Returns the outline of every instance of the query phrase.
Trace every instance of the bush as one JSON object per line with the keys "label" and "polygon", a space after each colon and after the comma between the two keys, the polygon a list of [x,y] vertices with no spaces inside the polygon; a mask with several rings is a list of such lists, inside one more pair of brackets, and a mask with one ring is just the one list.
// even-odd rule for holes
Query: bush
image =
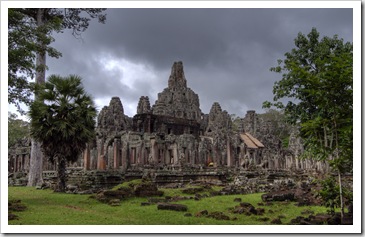
{"label": "bush", "polygon": [[318,191],[317,196],[321,197],[321,204],[330,209],[327,211],[331,214],[335,214],[335,208],[339,206],[340,204],[339,187],[336,183],[335,179],[331,176],[321,181],[321,183],[322,189]]}

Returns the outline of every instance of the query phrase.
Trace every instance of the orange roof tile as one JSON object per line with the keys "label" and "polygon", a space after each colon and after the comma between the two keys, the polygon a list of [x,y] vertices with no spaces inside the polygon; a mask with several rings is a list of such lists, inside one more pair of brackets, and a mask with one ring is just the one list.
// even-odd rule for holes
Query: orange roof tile
{"label": "orange roof tile", "polygon": [[240,136],[243,141],[247,146],[248,148],[252,148],[256,149],[258,148],[252,140],[251,142],[251,140],[246,134],[242,133],[241,135],[240,133]]}
{"label": "orange roof tile", "polygon": [[245,134],[254,142],[257,147],[263,147],[261,148],[265,147],[258,139],[254,138],[251,134],[247,133]]}

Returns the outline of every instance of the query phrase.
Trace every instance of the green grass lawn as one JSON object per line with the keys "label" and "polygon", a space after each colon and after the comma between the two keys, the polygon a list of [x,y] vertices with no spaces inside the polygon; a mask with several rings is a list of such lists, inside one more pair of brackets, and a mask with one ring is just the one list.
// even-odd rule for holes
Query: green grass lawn
{"label": "green grass lawn", "polygon": [[[175,203],[184,204],[188,206],[188,211],[192,216],[184,216],[185,212],[180,212],[165,210],[157,210],[157,205],[141,206],[141,202],[147,202],[147,198],[132,198],[122,201],[120,206],[112,206],[101,203],[87,195],[54,193],[52,190],[37,190],[33,187],[9,187],[9,200],[19,200],[28,208],[22,212],[14,212],[20,219],[8,221],[10,225],[269,225],[272,219],[280,217],[283,224],[289,224],[290,220],[300,215],[307,216],[300,213],[308,209],[316,213],[326,213],[326,208],[316,206],[304,207],[296,207],[294,202],[286,203],[275,203],[271,206],[258,206],[257,204],[261,202],[261,193],[256,194],[219,196],[203,198],[198,201],[192,199],[179,201]],[[243,214],[235,214],[230,210],[240,203],[234,201],[235,198],[241,198],[243,202],[249,202],[257,208],[265,208],[265,213],[261,216],[255,215],[247,216]],[[215,211],[219,211],[229,216],[232,220],[218,220],[206,217],[195,217],[195,213],[206,209],[209,213]],[[181,190],[173,189],[160,189],[165,192],[164,196],[185,195],[181,193]],[[264,217],[268,217],[267,221],[258,220]]]}

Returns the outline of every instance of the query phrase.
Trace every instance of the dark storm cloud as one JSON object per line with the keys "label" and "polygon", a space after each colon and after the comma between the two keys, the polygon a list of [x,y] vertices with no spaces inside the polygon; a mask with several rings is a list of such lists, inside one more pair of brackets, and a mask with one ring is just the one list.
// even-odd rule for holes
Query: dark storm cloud
{"label": "dark storm cloud", "polygon": [[[274,81],[280,79],[280,75],[270,72],[269,68],[276,65],[276,60],[284,57],[284,53],[291,50],[294,46],[293,42],[299,31],[306,34],[315,26],[323,37],[337,34],[346,41],[352,41],[352,9],[107,9],[107,22],[104,26],[92,20],[90,27],[83,35],[83,41],[79,42],[67,32],[55,36],[56,41],[53,45],[63,53],[63,58],[49,61],[50,73],[66,74],[77,74],[83,77],[86,89],[96,98],[103,98],[107,101],[113,96],[120,96],[125,107],[137,104],[140,96],[148,94],[152,105],[158,93],[166,87],[171,67],[174,61],[183,61],[185,73],[189,87],[199,94],[201,107],[204,113],[208,113],[213,102],[217,100],[226,111],[243,116],[247,109],[253,109],[262,112],[261,107],[263,101],[272,99],[272,88]],[[131,65],[126,67],[109,67],[112,61]],[[135,111],[126,111],[130,116],[134,115]],[[132,75],[134,79],[126,78]]]}

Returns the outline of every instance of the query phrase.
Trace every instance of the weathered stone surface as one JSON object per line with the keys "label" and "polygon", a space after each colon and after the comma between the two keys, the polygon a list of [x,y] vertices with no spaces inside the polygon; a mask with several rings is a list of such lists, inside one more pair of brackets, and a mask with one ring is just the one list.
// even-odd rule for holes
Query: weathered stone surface
{"label": "weathered stone surface", "polygon": [[117,133],[124,130],[128,130],[130,127],[130,122],[124,114],[124,109],[121,101],[119,97],[112,97],[111,102],[110,100],[109,106],[104,106],[100,112],[98,116],[97,123],[97,132],[100,135],[106,136],[106,137]]}
{"label": "weathered stone surface", "polygon": [[263,208],[256,208],[256,212],[258,212],[255,214],[259,215],[263,215],[265,213],[265,209]]}
{"label": "weathered stone surface", "polygon": [[251,204],[246,202],[242,202],[240,205],[234,207],[234,210],[231,212],[238,214],[244,214],[248,216],[253,215],[251,214],[257,215],[258,213],[255,207]]}
{"label": "weathered stone surface", "polygon": [[103,194],[105,196],[108,198],[120,198],[118,197],[123,198],[129,196],[131,196],[131,193],[128,193],[122,190],[106,190],[108,191],[104,191]]}
{"label": "weathered stone surface", "polygon": [[163,198],[159,198],[151,197],[152,198],[148,198],[149,203],[157,203],[168,202],[169,200]]}
{"label": "weathered stone surface", "polygon": [[108,203],[109,205],[114,206],[120,206],[120,204],[121,200],[116,198],[117,199],[111,199]]}
{"label": "weathered stone surface", "polygon": [[263,194],[261,197],[264,202],[273,201],[294,201],[295,199],[295,193],[292,191],[279,191],[277,192],[270,193],[266,194]]}
{"label": "weathered stone surface", "polygon": [[23,211],[27,209],[27,208],[23,203],[22,205],[21,200],[10,200],[8,203],[8,208],[9,212],[12,211]]}
{"label": "weathered stone surface", "polygon": [[282,222],[280,218],[275,218],[269,223],[274,224],[282,224]]}
{"label": "weathered stone surface", "polygon": [[141,206],[148,206],[152,204],[151,202],[143,202],[142,201]]}
{"label": "weathered stone surface", "polygon": [[201,113],[198,95],[189,88],[187,86],[187,82],[185,78],[182,62],[175,62],[172,67],[170,77],[168,81],[168,87],[158,94],[158,99],[152,107],[152,113],[158,115],[162,115],[179,118],[194,120],[200,123],[201,117]]}
{"label": "weathered stone surface", "polygon": [[194,194],[204,191],[204,188],[200,187],[193,187],[191,188],[187,188],[182,190],[182,193],[190,194]]}
{"label": "weathered stone surface", "polygon": [[141,96],[138,104],[137,110],[137,114],[142,114],[149,113],[151,112],[151,108],[150,103],[148,96]]}
{"label": "weathered stone surface", "polygon": [[262,217],[258,218],[259,221],[266,222],[270,220],[268,217]]}
{"label": "weathered stone surface", "polygon": [[242,202],[242,199],[240,198],[236,198],[235,197],[234,202]]}
{"label": "weathered stone surface", "polygon": [[230,217],[226,215],[222,212],[217,212],[216,210],[216,212],[212,212],[206,216],[212,218],[219,220],[230,220]]}
{"label": "weathered stone surface", "polygon": [[207,216],[208,215],[208,211],[207,210],[203,210],[198,212],[194,215],[197,217]]}
{"label": "weathered stone surface", "polygon": [[341,220],[340,213],[336,213],[335,215],[323,214],[311,215],[307,217],[299,216],[294,219],[291,220],[291,224],[308,225],[333,225],[346,224],[353,225],[352,216],[347,213],[345,215],[344,219],[344,223],[341,223]]}
{"label": "weathered stone surface", "polygon": [[165,210],[182,211],[187,211],[187,209],[188,209],[186,205],[180,204],[161,203],[158,203],[157,208],[159,210]]}
{"label": "weathered stone surface", "polygon": [[134,188],[134,192],[135,196],[140,197],[158,196],[162,196],[163,195],[163,191],[158,190],[157,186],[155,183],[149,182],[142,182],[142,183],[138,185]]}
{"label": "weathered stone surface", "polygon": [[20,218],[18,216],[12,213],[8,213],[8,221],[13,220],[17,220]]}

